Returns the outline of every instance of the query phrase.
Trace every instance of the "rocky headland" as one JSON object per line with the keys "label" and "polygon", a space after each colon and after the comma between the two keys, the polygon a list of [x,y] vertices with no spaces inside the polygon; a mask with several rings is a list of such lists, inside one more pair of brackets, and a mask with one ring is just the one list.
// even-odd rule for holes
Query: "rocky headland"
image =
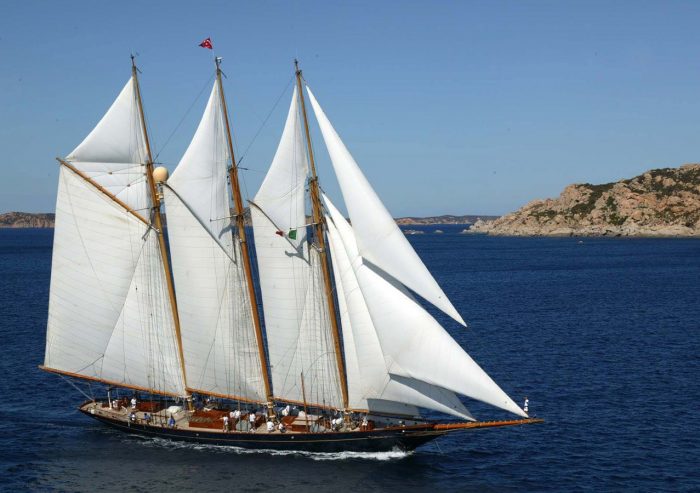
{"label": "rocky headland", "polygon": [[700,164],[687,164],[678,168],[653,169],[633,178],[599,185],[585,184],[575,184],[567,186],[557,199],[533,200],[520,209],[493,221],[477,221],[467,232],[507,236],[700,236]]}
{"label": "rocky headland", "polygon": [[404,217],[395,219],[396,223],[401,226],[418,225],[453,225],[472,224],[479,220],[479,219],[487,221],[496,219],[498,216],[459,215],[440,215],[442,216],[424,217]]}
{"label": "rocky headland", "polygon": [[53,228],[54,224],[55,214],[51,213],[35,213],[13,212],[9,212],[0,214],[0,228]]}

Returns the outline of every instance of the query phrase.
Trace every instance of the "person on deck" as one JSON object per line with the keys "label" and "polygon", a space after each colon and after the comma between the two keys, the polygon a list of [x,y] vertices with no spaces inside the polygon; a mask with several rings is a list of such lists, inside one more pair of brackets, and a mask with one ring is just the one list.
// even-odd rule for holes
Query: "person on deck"
{"label": "person on deck", "polygon": [[176,424],[175,420],[172,414],[171,414],[168,421],[168,427],[173,428],[175,428]]}
{"label": "person on deck", "polygon": [[283,422],[280,421],[278,425],[278,430],[281,432],[279,433],[284,433],[286,432],[286,428]]}
{"label": "person on deck", "polygon": [[229,423],[229,418],[228,416],[224,416],[223,419],[223,430],[224,432],[228,432],[230,430]]}
{"label": "person on deck", "polygon": [[367,416],[365,415],[362,420],[361,425],[361,430],[366,431],[368,427],[369,423],[368,422]]}
{"label": "person on deck", "polygon": [[272,433],[274,431],[275,427],[275,426],[273,422],[274,421],[268,420],[266,424],[268,433]]}
{"label": "person on deck", "polygon": [[231,418],[236,420],[240,419],[241,413],[242,412],[238,409],[231,411],[230,416]]}
{"label": "person on deck", "polygon": [[130,422],[135,423],[136,421],[136,414],[132,411],[129,416],[129,418]]}
{"label": "person on deck", "polygon": [[144,421],[147,425],[150,424],[151,420],[152,419],[150,414],[147,411],[144,415]]}
{"label": "person on deck", "polygon": [[251,432],[255,432],[255,427],[256,417],[255,413],[251,412],[249,415],[248,419],[250,424],[251,430]]}
{"label": "person on deck", "polygon": [[137,404],[137,400],[135,396],[131,398],[131,408],[134,409],[136,408]]}

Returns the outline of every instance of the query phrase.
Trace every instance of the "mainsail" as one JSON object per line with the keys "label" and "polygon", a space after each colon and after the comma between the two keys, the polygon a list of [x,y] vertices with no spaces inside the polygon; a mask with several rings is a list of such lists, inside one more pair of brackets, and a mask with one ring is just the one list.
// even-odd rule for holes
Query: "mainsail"
{"label": "mainsail", "polygon": [[136,81],[132,76],[109,110],[91,133],[62,163],[57,198],[46,349],[44,369],[161,394],[185,395],[185,386],[178,351],[175,327],[157,234],[150,222],[151,197],[149,193],[147,171],[147,153],[137,98]]}
{"label": "mainsail", "polygon": [[302,136],[297,101],[297,94],[295,89],[280,143],[269,170],[251,206],[252,217],[273,387],[277,399],[300,402],[304,400],[302,385],[302,373],[307,398],[311,403],[339,408],[342,404],[332,340],[329,331],[330,317],[324,295],[318,251],[309,247],[306,228],[305,201],[305,187],[308,173],[307,158]]}
{"label": "mainsail", "polygon": [[181,327],[188,384],[191,390],[211,395],[261,402],[266,400],[258,347],[255,336],[250,300],[246,284],[240,244],[232,234],[230,205],[226,175],[230,158],[227,146],[218,80],[212,90],[203,116],[191,143],[163,190],[167,209],[169,239]]}

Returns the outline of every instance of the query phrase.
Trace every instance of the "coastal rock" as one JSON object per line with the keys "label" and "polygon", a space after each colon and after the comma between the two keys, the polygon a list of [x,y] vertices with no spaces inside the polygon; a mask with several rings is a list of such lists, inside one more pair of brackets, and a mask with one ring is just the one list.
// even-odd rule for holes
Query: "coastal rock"
{"label": "coastal rock", "polygon": [[476,222],[469,231],[506,236],[700,236],[700,164],[687,164],[678,168],[653,169],[633,178],[612,183],[594,185],[588,183],[568,185],[556,199],[534,200],[517,211],[490,222]]}
{"label": "coastal rock", "polygon": [[54,228],[55,213],[35,213],[13,212],[9,212],[0,214],[0,228]]}

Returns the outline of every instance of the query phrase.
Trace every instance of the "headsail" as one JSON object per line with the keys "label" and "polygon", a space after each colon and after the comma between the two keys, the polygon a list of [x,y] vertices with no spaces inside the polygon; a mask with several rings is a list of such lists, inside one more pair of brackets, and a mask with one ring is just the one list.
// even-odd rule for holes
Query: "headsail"
{"label": "headsail", "polygon": [[341,318],[351,407],[372,409],[378,400],[398,402],[436,410],[466,419],[474,419],[454,393],[441,387],[403,376],[390,374],[376,330],[355,273],[353,265],[361,265],[362,260],[358,252],[351,227],[326,196],[322,197],[331,216],[327,222]]}
{"label": "headsail", "polygon": [[243,269],[240,244],[233,239],[226,175],[229,160],[218,83],[213,87],[206,109],[189,147],[164,188],[168,217],[168,229],[188,382],[189,388],[200,392],[262,402],[266,400],[258,348],[253,325],[251,305]]}
{"label": "headsail", "polygon": [[461,317],[406,239],[354,160],[327,118],[308,86],[307,91],[324,138],[352,222],[360,252],[362,256],[421,296],[461,324],[466,325]]}
{"label": "headsail", "polygon": [[329,314],[324,297],[318,252],[308,247],[305,208],[305,186],[308,172],[306,151],[303,143],[295,89],[280,143],[269,170],[251,206],[256,251],[262,296],[272,380],[275,396],[280,399],[301,402],[303,398],[301,386],[301,376],[303,372],[308,401],[332,407],[342,406],[332,340],[329,334]]}
{"label": "headsail", "polygon": [[[357,287],[351,292],[344,283],[345,292],[357,298],[354,318],[351,323],[354,331],[365,330],[365,335],[360,339],[367,343],[370,324],[374,328],[382,354],[381,360],[386,364],[385,371],[406,385],[414,390],[421,392],[427,389],[443,388],[479,400],[521,416],[527,416],[471,358],[438,323],[410,294],[401,284],[364,261],[355,242],[354,230],[326,198],[326,203],[352,267]],[[373,356],[374,361],[380,357]]]}
{"label": "headsail", "polygon": [[45,362],[45,369],[115,384],[165,394],[184,395],[185,387],[181,370],[172,312],[157,234],[147,219],[151,202],[148,191],[146,153],[133,80],[131,78],[110,109],[92,132],[69,156],[61,167],[57,199]]}

